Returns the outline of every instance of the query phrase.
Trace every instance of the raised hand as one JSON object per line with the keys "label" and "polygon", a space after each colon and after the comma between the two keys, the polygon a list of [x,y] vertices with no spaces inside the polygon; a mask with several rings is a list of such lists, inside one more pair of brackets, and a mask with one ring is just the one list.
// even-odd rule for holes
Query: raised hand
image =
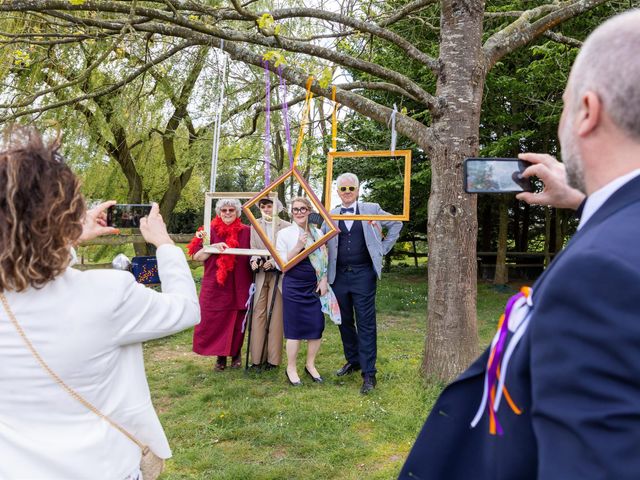
{"label": "raised hand", "polygon": [[534,176],[538,177],[543,183],[544,187],[542,191],[537,193],[527,192],[522,192],[516,195],[517,198],[530,204],[545,205],[552,206],[558,208],[570,208],[576,210],[585,197],[585,194],[569,186],[566,179],[565,166],[552,156],[547,154],[527,153],[519,154],[520,159],[533,163],[521,173],[526,178]]}

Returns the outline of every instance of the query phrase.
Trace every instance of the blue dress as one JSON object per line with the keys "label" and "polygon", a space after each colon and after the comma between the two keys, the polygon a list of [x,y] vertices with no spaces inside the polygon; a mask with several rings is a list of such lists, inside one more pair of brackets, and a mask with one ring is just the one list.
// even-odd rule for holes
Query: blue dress
{"label": "blue dress", "polygon": [[321,338],[325,323],[318,292],[316,294],[317,284],[317,279],[315,270],[309,259],[306,258],[286,272],[283,279],[283,313],[284,333],[285,339],[300,340],[313,340]]}

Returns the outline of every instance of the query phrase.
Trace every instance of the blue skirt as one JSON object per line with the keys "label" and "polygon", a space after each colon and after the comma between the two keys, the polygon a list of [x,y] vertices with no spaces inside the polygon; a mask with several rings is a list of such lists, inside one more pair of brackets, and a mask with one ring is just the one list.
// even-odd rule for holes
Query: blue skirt
{"label": "blue skirt", "polygon": [[313,340],[321,338],[325,323],[318,292],[316,294],[317,282],[316,272],[309,259],[305,259],[286,272],[283,279],[283,313],[284,335],[286,339],[303,340]]}

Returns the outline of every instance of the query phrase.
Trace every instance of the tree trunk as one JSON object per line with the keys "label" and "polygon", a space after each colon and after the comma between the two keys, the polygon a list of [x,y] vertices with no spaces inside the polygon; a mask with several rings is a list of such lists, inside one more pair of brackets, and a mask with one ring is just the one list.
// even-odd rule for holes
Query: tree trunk
{"label": "tree trunk", "polygon": [[499,285],[505,285],[508,281],[508,271],[506,263],[507,244],[508,234],[508,198],[502,198],[500,202],[499,211],[499,226],[496,263],[494,280],[494,284]]}
{"label": "tree trunk", "polygon": [[448,100],[440,114],[432,120],[436,141],[432,149],[432,180],[428,211],[428,240],[430,250],[428,276],[428,315],[423,368],[426,376],[449,381],[465,369],[478,353],[476,313],[477,274],[476,257],[477,224],[476,211],[476,196],[463,193],[463,175],[462,162],[465,157],[474,156],[478,153],[480,111],[485,74],[484,59],[481,48],[484,2],[443,0],[442,4],[440,46],[441,73],[438,78],[437,95]]}

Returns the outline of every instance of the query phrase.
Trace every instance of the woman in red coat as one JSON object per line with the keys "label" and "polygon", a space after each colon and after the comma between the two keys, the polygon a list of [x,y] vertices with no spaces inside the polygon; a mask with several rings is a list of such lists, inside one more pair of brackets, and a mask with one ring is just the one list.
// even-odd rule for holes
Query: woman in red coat
{"label": "woman in red coat", "polygon": [[[244,325],[250,288],[252,280],[249,262],[250,257],[230,254],[213,254],[202,251],[202,226],[187,248],[193,259],[204,262],[204,274],[202,279],[200,295],[201,323],[194,328],[193,351],[201,355],[218,356],[214,369],[218,371],[225,370],[227,363],[227,356],[232,356],[231,368],[241,367],[241,349],[244,337]],[[241,205],[238,199],[219,199],[215,206],[216,216],[211,223],[211,245],[222,251],[228,248],[250,248],[250,228],[242,224],[239,218],[241,214]]]}

